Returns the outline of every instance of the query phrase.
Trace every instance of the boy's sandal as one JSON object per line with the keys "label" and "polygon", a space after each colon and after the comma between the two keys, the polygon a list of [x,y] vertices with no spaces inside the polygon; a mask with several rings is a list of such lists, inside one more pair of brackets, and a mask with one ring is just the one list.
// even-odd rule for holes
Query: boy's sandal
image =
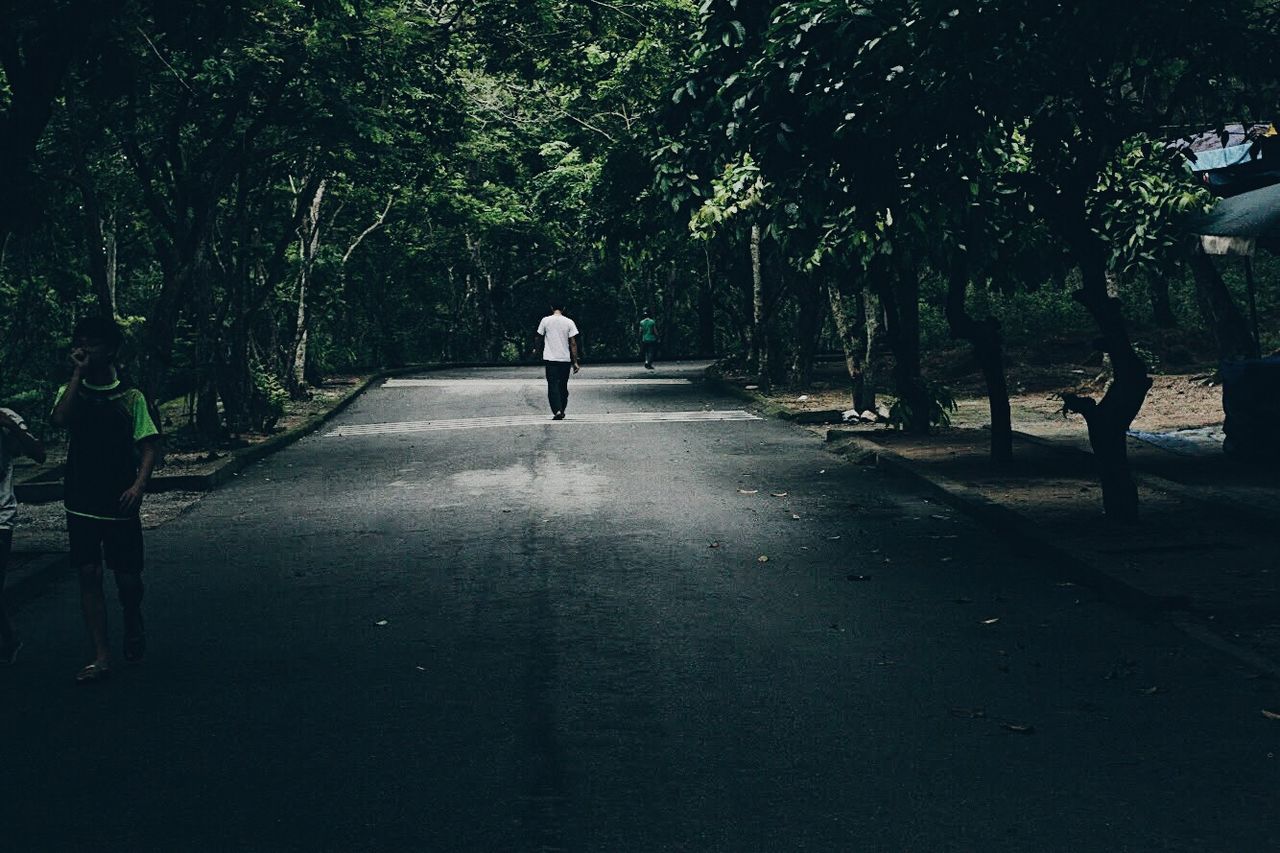
{"label": "boy's sandal", "polygon": [[111,671],[109,665],[105,663],[95,661],[85,666],[76,674],[75,679],[77,683],[86,683],[105,679],[109,676]]}

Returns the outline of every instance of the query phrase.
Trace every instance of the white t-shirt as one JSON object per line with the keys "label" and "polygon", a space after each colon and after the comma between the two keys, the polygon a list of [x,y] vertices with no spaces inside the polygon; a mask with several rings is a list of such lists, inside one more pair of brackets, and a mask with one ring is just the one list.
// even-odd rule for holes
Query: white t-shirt
{"label": "white t-shirt", "polygon": [[[17,439],[8,431],[0,432],[0,530],[11,529],[17,514],[17,503],[13,487],[13,462],[17,455]],[[0,408],[1,412],[13,419],[20,426],[25,425],[18,413],[6,408]]]}
{"label": "white t-shirt", "polygon": [[578,335],[579,331],[574,322],[566,316],[553,314],[545,317],[540,322],[537,333],[544,336],[543,361],[568,362],[572,361],[569,339]]}

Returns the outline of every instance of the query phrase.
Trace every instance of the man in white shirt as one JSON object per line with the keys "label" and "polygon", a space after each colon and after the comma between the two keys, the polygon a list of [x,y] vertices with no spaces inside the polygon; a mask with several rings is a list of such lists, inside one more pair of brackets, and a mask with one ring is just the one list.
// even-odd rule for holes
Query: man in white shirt
{"label": "man in white shirt", "polygon": [[571,319],[563,315],[563,303],[558,301],[552,304],[552,314],[542,318],[537,330],[536,351],[540,350],[545,367],[549,401],[554,420],[564,419],[568,398],[568,383],[570,372],[577,373],[580,369],[577,340],[579,330]]}

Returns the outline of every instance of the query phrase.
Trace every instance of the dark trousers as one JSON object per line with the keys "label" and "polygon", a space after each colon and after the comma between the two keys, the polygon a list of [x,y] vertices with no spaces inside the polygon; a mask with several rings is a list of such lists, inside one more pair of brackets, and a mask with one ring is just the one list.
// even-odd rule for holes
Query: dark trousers
{"label": "dark trousers", "polygon": [[562,412],[566,410],[569,395],[568,390],[568,382],[572,366],[570,362],[564,362],[544,361],[548,392],[548,399],[553,414]]}
{"label": "dark trousers", "polygon": [[644,361],[646,367],[652,366],[656,349],[656,341],[650,341],[646,342],[642,342],[642,350]]}

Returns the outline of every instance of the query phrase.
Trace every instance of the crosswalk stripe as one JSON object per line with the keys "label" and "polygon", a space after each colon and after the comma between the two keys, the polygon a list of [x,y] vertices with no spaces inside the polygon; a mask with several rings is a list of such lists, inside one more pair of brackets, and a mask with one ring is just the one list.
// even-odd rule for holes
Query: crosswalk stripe
{"label": "crosswalk stripe", "polygon": [[573,415],[563,421],[553,421],[546,416],[532,415],[397,422],[348,425],[325,433],[326,437],[340,437],[505,427],[622,424],[679,422],[749,421],[762,420],[757,416],[742,410],[719,411],[605,413]]}
{"label": "crosswalk stripe", "polygon": [[[543,385],[546,381],[540,376],[532,376],[528,378],[457,379],[387,379],[381,387],[388,388],[414,388],[437,387],[443,388],[480,387],[497,388],[535,386]],[[693,384],[692,380],[679,378],[604,378],[598,379],[576,378],[571,381],[571,388],[587,386],[668,386],[675,385],[684,386]]]}

